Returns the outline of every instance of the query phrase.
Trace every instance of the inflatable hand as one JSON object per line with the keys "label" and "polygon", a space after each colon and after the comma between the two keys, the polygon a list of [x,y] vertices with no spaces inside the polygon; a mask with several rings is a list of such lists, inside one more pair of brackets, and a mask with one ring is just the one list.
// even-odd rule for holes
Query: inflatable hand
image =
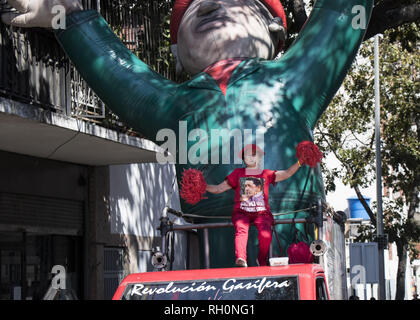
{"label": "inflatable hand", "polygon": [[10,12],[2,14],[1,18],[4,23],[19,27],[32,27],[51,28],[54,17],[58,14],[59,10],[64,9],[66,15],[74,11],[82,10],[82,7],[78,0],[9,0],[7,2],[19,12]]}
{"label": "inflatable hand", "polygon": [[188,169],[183,171],[182,176],[180,195],[187,203],[191,204],[195,204],[205,197],[202,196],[206,193],[207,184],[201,171],[196,169]]}

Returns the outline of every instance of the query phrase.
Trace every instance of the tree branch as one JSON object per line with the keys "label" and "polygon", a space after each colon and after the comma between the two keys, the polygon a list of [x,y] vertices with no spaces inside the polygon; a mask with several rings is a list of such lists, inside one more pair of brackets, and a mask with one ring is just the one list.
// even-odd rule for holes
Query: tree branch
{"label": "tree branch", "polygon": [[385,1],[374,7],[371,19],[365,36],[364,41],[371,38],[375,35],[383,32],[388,29],[397,27],[405,23],[420,21],[420,4],[413,4],[399,7],[395,7],[390,1]]}
{"label": "tree branch", "polygon": [[307,19],[308,18],[305,9],[305,5],[303,0],[289,0],[288,5],[288,9],[292,12],[292,16],[293,16],[296,28],[296,30],[300,31]]}
{"label": "tree branch", "polygon": [[[375,215],[367,204],[358,186],[353,186],[353,190],[354,189],[359,200],[364,208],[368,214],[372,225],[376,226],[376,219]],[[330,148],[331,151],[335,156],[342,164],[346,169],[349,174],[354,178],[355,174],[353,170],[349,164],[339,157],[339,156],[336,152],[332,147],[329,141],[325,138],[324,134],[320,129],[319,131],[323,139],[324,139]]]}
{"label": "tree branch", "polygon": [[[364,159],[365,159],[366,162],[370,157],[373,151],[372,152],[373,148],[373,144],[375,140],[375,132],[373,132],[369,145],[368,151]],[[359,171],[357,167],[353,174],[356,175],[360,174],[359,173]]]}

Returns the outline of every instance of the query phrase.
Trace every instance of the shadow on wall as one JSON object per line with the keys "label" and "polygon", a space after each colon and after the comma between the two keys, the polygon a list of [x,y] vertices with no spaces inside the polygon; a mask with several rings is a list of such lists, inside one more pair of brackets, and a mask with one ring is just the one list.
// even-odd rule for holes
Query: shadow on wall
{"label": "shadow on wall", "polygon": [[[159,225],[163,210],[166,204],[175,209],[180,210],[179,194],[174,165],[163,165],[156,163],[138,163],[140,164],[120,165],[110,166],[110,186],[109,209],[111,230],[111,234],[119,234],[124,240],[126,248],[125,258],[136,260],[130,262],[130,272],[136,272],[151,271],[150,261],[143,261],[146,256],[151,256],[150,252],[151,248],[146,246],[144,240],[149,241],[160,237]],[[184,267],[185,263],[178,257],[185,257],[185,234],[177,231],[175,239],[175,259],[173,269]],[[175,216],[169,215],[170,221],[175,220]],[[183,223],[178,217],[174,223]]]}
{"label": "shadow on wall", "polygon": [[111,233],[120,234],[133,235],[143,237],[151,237],[160,236],[159,230],[155,230],[159,225],[162,212],[170,196],[169,206],[180,211],[180,206],[178,192],[178,187],[175,178],[175,167],[172,165],[163,165],[155,163],[141,163],[143,164],[120,165],[110,166],[110,211]]}

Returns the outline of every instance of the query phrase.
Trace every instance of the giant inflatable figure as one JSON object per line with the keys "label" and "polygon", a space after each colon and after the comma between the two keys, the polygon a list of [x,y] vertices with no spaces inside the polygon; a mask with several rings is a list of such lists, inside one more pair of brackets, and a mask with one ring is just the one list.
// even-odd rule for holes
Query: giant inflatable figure
{"label": "giant inflatable figure", "polygon": [[[21,14],[17,16],[7,15],[2,17],[4,22],[23,27],[51,27],[53,5],[62,4],[67,10],[65,30],[54,30],[58,40],[82,76],[101,99],[125,122],[155,142],[160,131],[165,128],[177,133],[176,166],[179,180],[184,169],[192,167],[202,169],[208,184],[218,184],[236,168],[242,165],[235,161],[234,143],[227,149],[223,149],[235,129],[242,133],[242,144],[255,143],[265,150],[264,168],[276,170],[288,168],[297,161],[295,148],[300,141],[313,140],[312,133],[317,121],[340,86],[357,52],[366,30],[353,23],[357,14],[369,20],[374,0],[317,0],[310,16],[293,44],[280,59],[273,60],[283,42],[287,26],[283,9],[279,0],[176,0],[171,19],[172,50],[177,58],[177,71],[183,69],[193,75],[191,80],[178,84],[164,78],[130,52],[113,32],[97,11],[83,11],[78,1],[64,0],[8,0]],[[307,208],[318,199],[325,199],[319,166],[314,171],[314,184],[306,183],[311,168],[304,166],[290,178],[271,187],[269,205],[273,213]],[[210,267],[226,267],[234,265],[234,231],[227,229],[210,229]],[[211,194],[195,205],[182,204],[182,211],[209,216],[229,216],[232,212],[234,192],[226,192],[218,195]],[[276,229],[281,241],[284,254],[293,237],[293,227],[279,224]],[[256,235],[251,233],[248,254],[250,264],[256,260]],[[212,139],[211,132],[215,129],[223,129],[217,138]],[[308,213],[302,212],[285,217],[304,217]],[[263,137],[263,147],[258,139],[257,130]],[[225,155],[230,155],[229,161],[223,161]],[[252,135],[246,134],[245,130],[252,130]],[[201,161],[196,161],[197,150]]]}

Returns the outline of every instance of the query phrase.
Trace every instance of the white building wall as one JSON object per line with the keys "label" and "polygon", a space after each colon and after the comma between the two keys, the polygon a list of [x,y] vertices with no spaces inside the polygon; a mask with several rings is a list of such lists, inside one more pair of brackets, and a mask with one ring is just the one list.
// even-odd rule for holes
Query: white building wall
{"label": "white building wall", "polygon": [[175,167],[172,165],[163,165],[156,163],[139,163],[141,164],[119,165],[110,166],[110,197],[111,233],[124,234],[146,237],[160,236],[160,232],[156,229],[160,223],[159,219],[170,196],[170,206],[175,209],[179,210],[180,206],[178,194],[178,187],[175,180]]}
{"label": "white building wall", "polygon": [[[173,164],[168,164],[164,165],[156,163],[137,163],[139,164],[121,165],[116,165],[110,166],[110,195],[109,202],[111,229],[112,234],[130,235],[140,237],[151,238],[160,237],[159,225],[163,210],[166,204],[170,207],[176,210],[180,210],[180,204],[178,188],[175,178],[175,168]],[[152,253],[149,248],[145,250],[140,249],[138,252],[131,252],[130,272],[140,272],[151,271],[150,259]],[[173,269],[185,269],[186,261],[186,236],[185,232],[176,232],[175,247],[175,258]],[[169,218],[177,224],[183,224],[183,220],[169,214]]]}

